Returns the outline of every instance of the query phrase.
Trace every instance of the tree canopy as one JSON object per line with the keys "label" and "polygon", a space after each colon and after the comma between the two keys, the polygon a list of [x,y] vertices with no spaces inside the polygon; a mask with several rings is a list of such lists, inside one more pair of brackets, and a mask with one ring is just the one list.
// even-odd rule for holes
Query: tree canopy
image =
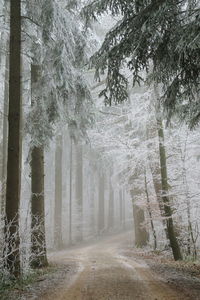
{"label": "tree canopy", "polygon": [[112,29],[107,34],[101,47],[94,55],[91,59],[91,63],[96,69],[96,75],[99,76],[102,72],[107,71],[107,84],[105,89],[100,93],[105,96],[106,103],[119,102],[123,101],[128,97],[127,90],[128,81],[122,69],[124,65],[132,72],[133,78],[133,84],[139,83],[146,78],[146,72],[148,75],[148,82],[154,82],[162,85],[163,90],[162,101],[165,107],[169,117],[175,112],[178,112],[179,116],[189,122],[190,127],[196,126],[200,118],[200,110],[198,98],[199,93],[200,67],[200,8],[196,0],[153,0],[131,1],[95,0],[83,9],[83,13],[87,21],[94,19],[105,12],[109,12],[114,16],[118,15],[120,19]]}

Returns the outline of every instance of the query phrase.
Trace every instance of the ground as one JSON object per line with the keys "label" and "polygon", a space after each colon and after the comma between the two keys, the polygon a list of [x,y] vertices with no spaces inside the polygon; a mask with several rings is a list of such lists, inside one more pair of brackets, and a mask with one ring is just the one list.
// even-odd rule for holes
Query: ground
{"label": "ground", "polygon": [[187,271],[182,265],[171,262],[167,260],[163,262],[159,259],[144,253],[133,248],[132,233],[128,233],[102,239],[92,244],[79,247],[75,247],[68,250],[50,254],[49,260],[59,269],[50,275],[46,275],[28,288],[26,292],[23,292],[18,299],[64,300],[151,300],[196,299],[200,299],[200,272],[199,268],[194,268],[195,274],[192,273],[191,268]]}

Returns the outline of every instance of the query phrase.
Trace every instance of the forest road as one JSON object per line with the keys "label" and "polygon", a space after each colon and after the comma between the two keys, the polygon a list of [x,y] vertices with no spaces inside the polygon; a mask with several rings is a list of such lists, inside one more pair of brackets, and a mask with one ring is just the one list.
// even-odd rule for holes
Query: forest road
{"label": "forest road", "polygon": [[59,287],[53,287],[53,290],[42,296],[41,300],[135,300],[156,300],[191,299],[181,294],[164,282],[155,274],[150,270],[146,263],[139,259],[128,258],[122,255],[122,244],[129,246],[133,245],[130,233],[105,239],[92,245],[60,252],[56,254],[51,255],[50,261],[60,263],[74,262],[79,264],[79,268],[78,272]]}

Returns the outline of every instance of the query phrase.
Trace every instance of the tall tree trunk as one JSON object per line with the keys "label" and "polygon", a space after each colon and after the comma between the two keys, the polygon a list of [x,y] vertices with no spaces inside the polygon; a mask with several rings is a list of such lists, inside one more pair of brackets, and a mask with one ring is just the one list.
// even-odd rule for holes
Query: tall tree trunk
{"label": "tall tree trunk", "polygon": [[[132,198],[133,214],[134,223],[135,239],[135,243],[136,247],[143,247],[147,245],[149,240],[149,235],[144,226],[145,219],[144,210],[139,207],[135,202],[135,196],[140,194],[141,193],[140,189],[138,189],[134,187],[134,188],[130,190],[131,200]],[[132,181],[133,177],[131,177],[130,182]]]}
{"label": "tall tree trunk", "polygon": [[99,235],[101,235],[105,229],[105,201],[104,197],[105,181],[104,174],[99,174],[99,193],[98,210],[98,231]]}
{"label": "tall tree trunk", "polygon": [[70,164],[69,187],[69,244],[72,244],[72,199],[73,183],[73,139],[71,135],[70,136],[70,142],[71,140],[70,149]]}
{"label": "tall tree trunk", "polygon": [[123,191],[121,188],[119,191],[119,200],[120,214],[120,227],[123,228]]}
{"label": "tall tree trunk", "polygon": [[169,191],[168,184],[167,166],[166,159],[166,155],[164,141],[164,133],[162,121],[161,119],[157,117],[158,134],[159,140],[160,165],[161,169],[161,174],[162,194],[162,198],[164,207],[164,211],[166,219],[167,230],[168,236],[172,250],[173,254],[175,260],[180,260],[183,258],[182,257],[180,249],[174,229],[171,206],[169,196],[167,195]]}
{"label": "tall tree trunk", "polygon": [[63,245],[62,236],[62,137],[60,134],[56,139],[55,163],[55,198],[54,219],[54,247],[57,249],[61,249]]}
{"label": "tall tree trunk", "polygon": [[[151,171],[153,182],[156,197],[159,208],[160,214],[161,215],[163,228],[166,236],[166,241],[168,241],[168,236],[166,226],[164,207],[161,195],[162,188],[160,172],[160,164],[159,153],[158,149],[156,149],[154,144],[148,145],[148,147],[150,151],[149,156],[148,154],[149,166]],[[157,125],[155,122],[155,126],[152,126],[152,124],[149,124],[146,129],[147,136],[147,140],[151,139],[155,139],[158,135]],[[156,153],[156,159],[152,159],[151,154],[152,152]]]}
{"label": "tall tree trunk", "polygon": [[7,169],[7,156],[8,136],[8,113],[9,93],[9,56],[10,55],[6,54],[5,74],[4,94],[4,107],[3,111],[4,115],[3,116],[3,130],[2,149],[2,169],[1,180],[2,184],[1,199],[1,207],[0,212],[3,217],[5,214],[5,189],[6,185]]}
{"label": "tall tree trunk", "polygon": [[158,249],[157,248],[157,240],[156,231],[154,225],[152,212],[150,202],[148,190],[147,180],[146,173],[145,175],[145,189],[147,204],[147,208],[149,215],[151,227],[154,241],[154,250]]}
{"label": "tall tree trunk", "polygon": [[125,195],[125,191],[123,188],[122,193],[122,200],[123,198],[122,207],[122,213],[123,211],[122,216],[122,226],[125,231],[126,227],[126,202]]}
{"label": "tall tree trunk", "polygon": [[31,215],[32,219],[31,226],[31,241],[32,245],[31,249],[32,253],[32,257],[31,266],[34,268],[39,268],[47,266],[46,246],[45,237],[45,224],[44,201],[44,152],[42,147],[33,147],[31,155],[31,181],[32,179],[31,186],[32,195],[31,208]]}
{"label": "tall tree trunk", "polygon": [[95,213],[95,197],[96,199],[95,190],[95,176],[96,174],[94,166],[94,157],[92,152],[92,160],[90,166],[90,199],[91,210],[90,227],[90,231],[92,236],[95,236],[96,234]]}
{"label": "tall tree trunk", "polygon": [[160,174],[160,165],[161,164],[157,163],[154,165],[154,169],[153,169],[150,161],[150,168],[152,175],[154,188],[157,200],[159,207],[160,213],[162,220],[162,222],[166,238],[167,241],[168,239],[167,227],[165,217],[164,207],[161,195],[162,190]]}
{"label": "tall tree trunk", "polygon": [[6,195],[6,218],[5,231],[9,230],[9,234],[6,234],[7,258],[6,263],[10,273],[16,277],[20,276],[20,263],[19,240],[19,206],[20,200],[21,168],[21,150],[22,146],[21,133],[21,111],[22,113],[21,104],[21,0],[10,0],[10,48],[9,71],[9,105],[8,124],[9,128],[8,137],[8,149],[7,172]]}
{"label": "tall tree trunk", "polygon": [[[46,248],[45,231],[45,222],[44,199],[44,148],[41,144],[40,146],[33,146],[33,149],[31,151],[31,249],[32,255],[31,266],[34,268],[45,267],[47,264]],[[37,94],[40,84],[40,80],[41,66],[31,64],[31,98],[32,106],[38,104],[34,102],[36,97],[37,100]]]}
{"label": "tall tree trunk", "polygon": [[160,164],[161,180],[162,194],[161,192],[162,201],[164,208],[164,213],[166,220],[166,224],[168,237],[170,242],[170,245],[172,249],[174,259],[177,260],[182,260],[182,256],[176,234],[174,228],[171,205],[170,200],[168,195],[169,189],[168,183],[167,164],[166,158],[165,143],[163,125],[162,120],[160,114],[159,93],[158,89],[156,85],[154,85],[154,89],[155,99],[156,103],[155,104],[157,127],[159,142],[159,150]]}
{"label": "tall tree trunk", "polygon": [[187,143],[187,135],[185,142],[184,151],[182,152],[181,153],[182,167],[183,171],[182,174],[183,182],[183,186],[185,190],[185,198],[187,210],[188,231],[187,248],[188,255],[191,255],[191,246],[193,246],[193,256],[195,260],[197,258],[197,254],[196,241],[194,235],[192,223],[191,218],[191,207],[189,191],[189,187],[187,178],[186,161]]}
{"label": "tall tree trunk", "polygon": [[114,229],[114,193],[111,179],[112,177],[112,171],[110,175],[109,186],[109,199],[108,216],[108,230]]}
{"label": "tall tree trunk", "polygon": [[77,143],[76,148],[76,190],[75,188],[76,194],[76,202],[78,211],[78,215],[77,234],[77,241],[80,242],[83,240],[83,152],[82,145],[78,145]]}

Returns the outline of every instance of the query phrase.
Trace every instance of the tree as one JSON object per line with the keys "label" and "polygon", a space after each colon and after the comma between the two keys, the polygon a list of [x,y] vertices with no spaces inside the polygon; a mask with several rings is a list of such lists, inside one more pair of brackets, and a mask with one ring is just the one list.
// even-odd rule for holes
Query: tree
{"label": "tree", "polygon": [[77,239],[80,243],[83,239],[83,187],[84,189],[83,182],[83,150],[82,145],[78,144],[77,143],[75,147],[76,155],[76,190],[75,188],[76,194],[76,202],[78,213],[78,218],[77,223],[78,221],[77,228],[77,235],[78,233]]}
{"label": "tree", "polygon": [[98,231],[99,235],[101,235],[105,229],[105,201],[104,196],[105,190],[105,175],[103,173],[99,173],[99,184],[98,189],[99,193],[98,198]]}
{"label": "tree", "polygon": [[156,231],[154,225],[152,213],[150,202],[148,190],[147,176],[145,172],[145,190],[147,202],[147,208],[149,215],[151,227],[153,235],[154,243],[154,250],[158,249],[157,248],[157,238]]}
{"label": "tree", "polygon": [[[198,31],[199,23],[198,8],[194,1],[191,1],[186,10],[183,1],[167,1],[161,0],[153,1],[102,1],[92,1],[83,11],[87,21],[92,18],[96,19],[98,15],[100,15],[106,11],[110,11],[112,15],[121,15],[121,19],[116,24],[108,33],[100,49],[91,57],[91,63],[96,69],[96,75],[98,79],[104,71],[107,71],[106,87],[99,95],[104,96],[106,104],[119,103],[125,101],[128,97],[127,86],[128,88],[127,72],[122,72],[123,65],[126,65],[133,75],[133,84],[140,83],[146,76],[149,73],[148,79],[149,83],[153,81],[155,85],[161,83],[164,91],[163,96],[166,105],[170,110],[175,107],[175,101],[179,102],[185,99],[194,100],[198,90],[200,69],[199,61],[194,65],[191,59],[196,62],[200,54],[195,41],[191,40],[190,46],[186,49],[185,41],[191,39],[188,33],[192,33],[192,37],[198,40]],[[161,140],[163,132],[158,123],[159,144],[162,185],[164,206],[165,216],[168,218],[167,225],[168,234],[175,259],[180,259],[182,258],[173,227],[172,214],[169,200],[166,196],[168,185],[166,185],[167,176],[166,172],[166,165],[165,150]],[[184,113],[187,112],[185,108]]]}
{"label": "tree", "polygon": [[108,230],[112,230],[114,227],[114,192],[112,182],[112,177],[113,173],[112,168],[110,172],[109,185],[109,199],[108,216]]}
{"label": "tree", "polygon": [[[182,256],[175,231],[174,228],[172,216],[172,212],[171,208],[170,199],[168,195],[169,190],[168,179],[167,168],[166,153],[165,148],[164,133],[162,121],[161,116],[160,118],[159,105],[158,107],[156,103],[156,114],[157,126],[159,142],[159,151],[160,163],[161,181],[162,191],[161,195],[164,208],[164,214],[166,218],[167,232],[170,243],[173,253],[174,259],[177,260],[181,260]],[[156,102],[158,103],[158,92],[156,88],[154,89],[155,93],[155,97],[157,98]]]}
{"label": "tree", "polygon": [[21,145],[22,141],[21,136],[21,114],[22,110],[21,101],[21,0],[10,0],[10,47],[9,70],[9,105],[8,124],[9,128],[8,135],[8,148],[7,171],[6,196],[6,217],[5,232],[9,230],[6,235],[7,258],[6,261],[7,266],[11,274],[17,277],[20,275],[20,265],[19,242],[19,212],[20,194],[21,172]]}
{"label": "tree", "polygon": [[[86,110],[86,105],[90,103],[89,90],[80,70],[80,66],[86,58],[84,49],[85,45],[85,39],[81,31],[74,20],[74,14],[69,11],[63,7],[64,3],[57,3],[57,1],[44,1],[36,0],[35,2],[27,0],[26,5],[27,16],[23,17],[25,21],[31,22],[30,35],[32,41],[30,54],[37,63],[41,65],[41,76],[35,91],[37,93],[37,98],[30,112],[27,124],[27,130],[31,137],[33,147],[38,146],[43,148],[47,148],[50,140],[55,133],[55,129],[58,124],[62,126],[67,124],[74,123],[77,131],[79,130],[83,134],[91,119],[89,109]],[[61,209],[62,209],[60,192],[61,188],[57,181],[56,188],[56,194],[59,195],[55,207],[55,226],[59,227],[58,232],[61,233]],[[57,232],[55,236],[60,239]],[[39,9],[36,9],[36,2]],[[35,28],[33,29],[33,23]]]}
{"label": "tree", "polygon": [[55,163],[55,197],[54,218],[54,247],[57,249],[61,249],[62,245],[63,245],[62,236],[62,182],[63,184],[62,175],[62,150],[63,144],[62,135],[58,135],[56,139]]}
{"label": "tree", "polygon": [[69,243],[72,244],[72,202],[73,184],[73,149],[74,144],[72,132],[70,132],[70,150],[69,157],[70,155],[69,161],[70,159],[70,164],[69,169],[70,167],[69,182]]}
{"label": "tree", "polygon": [[191,127],[198,123],[200,114],[198,107],[198,101],[200,70],[200,50],[199,46],[200,10],[197,0],[179,1],[170,0],[132,1],[94,0],[82,11],[87,20],[95,19],[107,10],[114,16],[121,15],[120,19],[114,27],[108,33],[100,49],[94,55],[91,60],[92,65],[96,66],[96,73],[97,77],[107,69],[107,82],[106,87],[100,94],[105,96],[106,103],[116,102],[118,103],[123,101],[128,98],[127,89],[128,82],[126,76],[121,71],[122,65],[126,64],[128,68],[133,73],[133,84],[140,82],[147,76],[141,74],[141,69],[151,73],[149,79],[155,81],[157,84],[162,83],[163,89],[162,99],[170,117],[174,111],[178,112],[180,117],[188,120]]}
{"label": "tree", "polygon": [[145,227],[145,216],[143,208],[140,206],[137,200],[142,197],[143,192],[143,188],[139,185],[137,183],[138,178],[140,171],[141,170],[137,170],[134,175],[131,176],[129,180],[130,189],[130,193],[132,202],[133,210],[134,227],[135,235],[135,245],[138,247],[143,247],[147,245],[149,240],[149,235]]}
{"label": "tree", "polygon": [[[31,265],[33,268],[37,268],[47,266],[46,246],[45,231],[45,219],[44,196],[44,145],[40,143],[36,145],[34,140],[32,140],[31,157],[31,244],[31,252],[32,256]],[[35,121],[37,120],[37,116],[36,116],[41,108],[40,105],[41,102],[38,97],[38,90],[40,93],[41,89],[40,83],[41,81],[41,66],[32,64],[31,69],[31,81],[32,101],[32,105],[35,110]],[[34,131],[38,131],[37,124]]]}
{"label": "tree", "polygon": [[0,212],[3,217],[5,214],[5,191],[6,183],[7,163],[7,149],[8,129],[8,122],[7,118],[8,114],[8,110],[9,90],[9,55],[10,54],[6,53],[5,66],[5,75],[4,92],[4,96],[3,123],[3,129],[2,148],[2,171],[1,175],[2,189],[1,194],[2,196],[1,201],[1,205]]}

